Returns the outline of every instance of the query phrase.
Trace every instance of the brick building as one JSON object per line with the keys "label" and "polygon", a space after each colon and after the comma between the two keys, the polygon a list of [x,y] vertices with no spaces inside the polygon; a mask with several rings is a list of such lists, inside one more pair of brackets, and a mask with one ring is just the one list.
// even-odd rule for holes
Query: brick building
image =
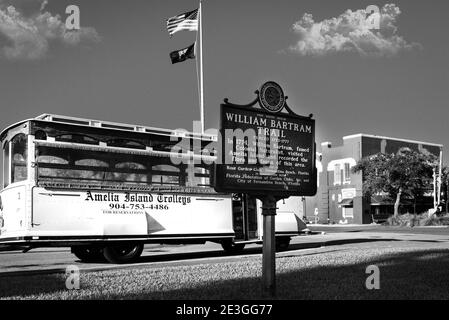
{"label": "brick building", "polygon": [[[439,144],[363,134],[357,134],[343,137],[343,145],[334,147],[331,143],[325,142],[321,144],[321,153],[317,164],[318,174],[318,191],[315,197],[306,198],[303,209],[305,217],[309,220],[319,219],[319,223],[343,223],[366,224],[372,223],[376,217],[384,217],[393,213],[394,200],[384,196],[374,196],[369,199],[363,196],[363,188],[362,175],[352,173],[351,168],[362,158],[379,153],[396,153],[401,147],[407,147],[416,151],[429,152],[440,158],[443,145]],[[427,197],[417,204],[413,204],[414,208],[409,208],[412,204],[405,201],[400,203],[402,212],[411,211],[415,209],[419,212],[433,207],[433,193],[431,192]]]}

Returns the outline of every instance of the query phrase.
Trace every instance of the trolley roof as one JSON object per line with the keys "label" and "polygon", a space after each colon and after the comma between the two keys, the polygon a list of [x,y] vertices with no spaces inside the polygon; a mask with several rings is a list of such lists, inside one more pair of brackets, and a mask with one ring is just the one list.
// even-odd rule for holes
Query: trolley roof
{"label": "trolley roof", "polygon": [[2,141],[8,131],[26,122],[35,120],[74,125],[85,127],[103,128],[110,130],[115,130],[123,132],[134,132],[145,133],[150,135],[171,136],[193,139],[199,139],[205,141],[216,141],[218,136],[214,135],[189,132],[182,130],[174,130],[155,127],[151,127],[142,125],[137,125],[115,122],[91,119],[74,117],[52,114],[43,114],[34,118],[26,119],[11,125],[5,129],[0,134],[0,141]]}

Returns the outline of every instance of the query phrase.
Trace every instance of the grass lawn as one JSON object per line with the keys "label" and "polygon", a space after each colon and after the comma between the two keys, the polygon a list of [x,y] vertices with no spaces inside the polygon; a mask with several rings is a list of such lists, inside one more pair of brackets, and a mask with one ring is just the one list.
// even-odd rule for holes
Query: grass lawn
{"label": "grass lawn", "polygon": [[[385,242],[374,245],[364,245],[356,247],[340,247],[333,251],[319,253],[313,252],[277,258],[277,298],[282,299],[449,299],[449,249],[443,246],[427,245],[415,247]],[[66,276],[61,274],[45,275],[0,277],[0,298],[5,299],[265,299],[261,289],[261,256],[255,256],[228,262],[159,268],[155,267],[142,267],[96,272],[80,273],[80,290],[67,290],[65,286]],[[367,290],[364,285],[368,276],[365,272],[367,266],[375,264],[380,268],[380,290]]]}

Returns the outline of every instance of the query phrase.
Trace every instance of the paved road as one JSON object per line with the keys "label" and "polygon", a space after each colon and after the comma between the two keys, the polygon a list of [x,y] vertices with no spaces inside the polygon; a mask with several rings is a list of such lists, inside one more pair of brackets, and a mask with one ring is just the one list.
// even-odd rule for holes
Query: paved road
{"label": "paved road", "polygon": [[[15,251],[0,252],[0,277],[10,276],[14,274],[33,273],[63,272],[68,265],[77,265],[81,270],[88,271],[118,268],[135,267],[143,265],[148,266],[174,265],[208,263],[216,263],[222,261],[228,261],[252,255],[261,255],[261,245],[248,245],[241,255],[226,255],[218,244],[208,243],[204,245],[172,245],[168,246],[154,245],[147,245],[142,256],[136,263],[127,265],[116,265],[103,263],[83,263],[70,253],[70,249],[58,248],[48,248],[36,249],[26,253]],[[391,241],[396,242],[400,241],[407,245],[432,244],[449,248],[449,234],[448,229],[434,228],[426,228],[417,233],[417,229],[404,228],[396,232],[367,227],[349,227],[345,230],[341,227],[316,227],[310,228],[314,230],[325,231],[326,234],[309,235],[294,237],[288,251],[280,252],[278,256],[294,254],[302,254],[305,250],[315,248],[321,249],[343,245],[351,245],[362,243],[369,245],[374,245]]]}
{"label": "paved road", "polygon": [[[0,252],[0,276],[7,274],[51,270],[55,271],[64,270],[69,265],[75,265],[84,270],[92,270],[117,267],[123,267],[105,263],[85,263],[81,262],[71,253],[69,248],[38,248],[25,253],[18,251],[6,251]],[[155,245],[146,245],[143,254],[137,263],[155,263],[167,261],[176,261],[178,260],[200,258],[203,256],[215,257],[224,255],[221,246],[211,243],[204,245],[171,245],[167,246]]]}

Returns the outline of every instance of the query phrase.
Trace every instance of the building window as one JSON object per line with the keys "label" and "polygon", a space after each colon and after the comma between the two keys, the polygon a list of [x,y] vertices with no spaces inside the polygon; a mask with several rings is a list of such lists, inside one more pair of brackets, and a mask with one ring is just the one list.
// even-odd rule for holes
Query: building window
{"label": "building window", "polygon": [[334,168],[334,185],[340,185],[341,183],[341,168],[340,164],[336,164]]}
{"label": "building window", "polygon": [[344,183],[350,183],[351,180],[350,171],[351,170],[350,165],[349,163],[345,163],[344,166]]}

